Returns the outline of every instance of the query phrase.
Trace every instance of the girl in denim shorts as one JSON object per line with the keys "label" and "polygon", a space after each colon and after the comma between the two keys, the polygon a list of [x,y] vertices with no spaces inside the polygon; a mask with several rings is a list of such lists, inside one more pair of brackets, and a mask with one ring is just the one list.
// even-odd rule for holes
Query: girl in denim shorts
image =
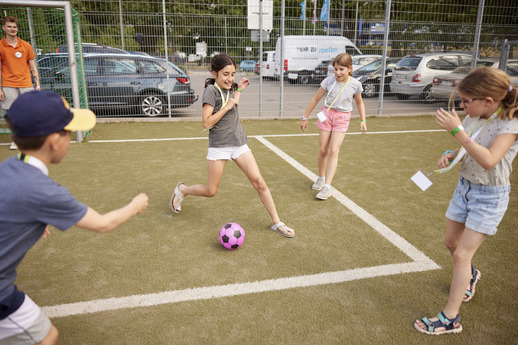
{"label": "girl in denim shorts", "polygon": [[331,194],[331,184],[337,168],[339,151],[348,129],[351,116],[353,97],[361,119],[360,128],[363,133],[367,132],[365,109],[361,94],[363,90],[361,83],[352,77],[352,59],[349,54],[341,53],[333,60],[334,74],[322,80],[321,86],[310,102],[300,124],[300,128],[304,131],[308,126],[308,119],[311,113],[323,96],[327,93],[322,109],[318,114],[317,126],[319,130],[318,177],[312,186],[313,190],[319,191],[315,198],[326,200]]}
{"label": "girl in denim shorts", "polygon": [[213,77],[206,80],[204,93],[202,99],[203,104],[202,115],[202,120],[204,128],[209,130],[209,146],[207,158],[208,166],[207,183],[188,186],[181,182],[176,185],[170,200],[170,207],[175,214],[181,211],[181,203],[186,196],[191,195],[210,197],[214,196],[218,191],[226,164],[229,160],[233,160],[245,174],[256,190],[271,219],[271,230],[284,236],[290,238],[295,236],[295,232],[284,223],[280,221],[271,193],[262,176],[256,161],[247,143],[248,139],[240,122],[238,111],[239,100],[242,92],[249,84],[248,78],[242,78],[238,84],[234,82],[236,66],[232,58],[225,54],[214,56],[211,62],[211,72]]}
{"label": "girl in denim shorts", "polygon": [[[459,173],[460,177],[446,214],[447,221],[445,243],[453,258],[453,273],[447,305],[435,318],[416,320],[414,326],[419,331],[428,334],[436,334],[458,333],[462,331],[459,312],[461,304],[469,301],[473,298],[476,285],[481,276],[481,272],[472,266],[471,261],[476,251],[488,235],[494,235],[508,207],[510,188],[510,173],[512,169],[512,163],[518,151],[518,91],[510,85],[510,80],[506,73],[496,68],[482,67],[474,70],[461,81],[457,88],[461,98],[461,106],[468,116],[461,122],[455,111],[447,112],[441,108],[437,111],[435,119],[438,125],[450,132],[462,147],[447,152],[438,160],[439,169],[447,167],[456,156],[465,154]],[[455,100],[455,91],[450,98],[450,108]]]}

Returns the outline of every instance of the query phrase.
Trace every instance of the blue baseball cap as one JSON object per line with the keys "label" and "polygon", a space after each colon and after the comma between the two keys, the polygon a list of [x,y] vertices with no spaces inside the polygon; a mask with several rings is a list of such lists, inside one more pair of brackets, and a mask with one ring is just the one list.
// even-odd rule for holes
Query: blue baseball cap
{"label": "blue baseball cap", "polygon": [[83,131],[91,129],[95,126],[96,120],[95,114],[91,110],[70,108],[68,102],[57,93],[50,91],[41,91],[35,90],[23,94],[18,97],[7,112],[6,115],[12,123],[16,135],[22,137],[35,137],[48,135],[62,130],[77,131]]}

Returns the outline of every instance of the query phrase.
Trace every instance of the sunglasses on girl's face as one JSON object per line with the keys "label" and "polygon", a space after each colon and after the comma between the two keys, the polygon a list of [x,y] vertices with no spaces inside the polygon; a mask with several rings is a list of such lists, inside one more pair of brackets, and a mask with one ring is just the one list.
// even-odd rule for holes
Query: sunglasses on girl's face
{"label": "sunglasses on girl's face", "polygon": [[485,98],[470,98],[472,99],[462,100],[459,102],[465,106],[468,105],[470,105],[473,101],[478,100],[482,100]]}

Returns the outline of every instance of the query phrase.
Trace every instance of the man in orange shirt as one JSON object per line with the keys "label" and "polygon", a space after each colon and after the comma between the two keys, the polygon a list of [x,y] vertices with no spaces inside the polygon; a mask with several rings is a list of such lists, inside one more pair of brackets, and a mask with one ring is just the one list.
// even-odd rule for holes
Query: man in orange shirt
{"label": "man in orange shirt", "polygon": [[[36,85],[36,89],[40,89],[39,77],[36,64],[34,51],[29,43],[17,37],[18,29],[17,27],[18,19],[12,16],[6,16],[2,21],[2,28],[6,35],[0,41],[0,81],[1,79],[0,99],[3,109],[8,110],[17,97],[26,92],[35,90],[31,79],[31,73]],[[13,143],[10,149],[17,149],[16,145]]]}

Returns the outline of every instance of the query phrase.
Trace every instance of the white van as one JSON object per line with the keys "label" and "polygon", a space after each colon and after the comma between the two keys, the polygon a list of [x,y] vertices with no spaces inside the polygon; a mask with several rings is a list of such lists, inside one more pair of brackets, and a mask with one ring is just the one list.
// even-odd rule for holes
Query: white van
{"label": "white van", "polygon": [[[283,62],[284,74],[291,83],[297,83],[306,84],[310,81],[316,67],[323,61],[329,61],[341,53],[348,53],[352,55],[360,55],[361,51],[348,39],[342,36],[306,35],[289,35],[284,37],[283,58]],[[275,77],[280,78],[281,55],[280,52],[281,39],[279,38],[276,45],[275,62]]]}
{"label": "white van", "polygon": [[261,64],[262,66],[262,73],[263,77],[270,78],[274,78],[275,76],[275,51],[265,51],[264,53],[263,51],[263,56]]}

